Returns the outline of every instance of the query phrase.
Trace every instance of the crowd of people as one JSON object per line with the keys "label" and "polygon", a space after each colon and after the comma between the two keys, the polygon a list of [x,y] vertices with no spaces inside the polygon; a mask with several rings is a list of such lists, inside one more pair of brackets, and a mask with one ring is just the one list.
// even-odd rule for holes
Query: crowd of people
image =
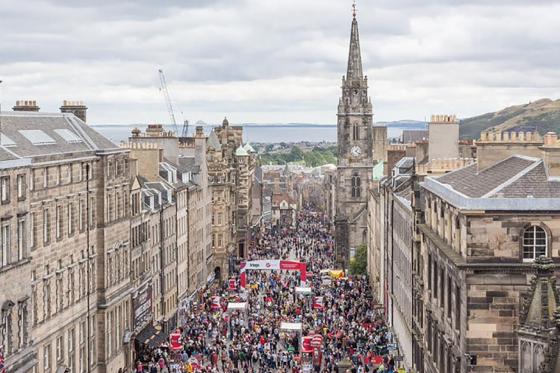
{"label": "crowd of people", "polygon": [[[376,309],[366,276],[347,276],[341,271],[327,271],[335,268],[334,255],[334,242],[324,216],[307,208],[299,213],[296,227],[264,227],[248,251],[249,260],[278,259],[305,262],[310,275],[303,293],[295,288],[301,289],[300,273],[296,271],[247,271],[247,289],[240,289],[239,282],[228,281],[210,286],[199,294],[200,301],[191,306],[187,319],[177,330],[181,334],[180,349],[160,348],[152,352],[150,361],[138,361],[137,372],[231,372],[235,373],[310,372],[327,373],[338,372],[337,363],[346,358],[351,362],[350,372],[396,372],[394,359],[389,350],[392,335],[383,322],[382,313]],[[315,337],[313,347],[302,346],[302,339]],[[228,309],[229,302],[246,305],[241,309],[233,311]],[[302,326],[300,330],[282,328],[283,323]]]}

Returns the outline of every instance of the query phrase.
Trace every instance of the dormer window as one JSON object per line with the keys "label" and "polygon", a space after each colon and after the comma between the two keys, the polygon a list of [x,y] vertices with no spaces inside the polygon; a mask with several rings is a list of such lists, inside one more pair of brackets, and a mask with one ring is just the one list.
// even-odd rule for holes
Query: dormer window
{"label": "dormer window", "polygon": [[547,252],[548,238],[546,231],[541,227],[533,225],[529,227],[524,231],[523,236],[522,248],[523,260],[528,262],[533,261],[541,256],[547,256]]}

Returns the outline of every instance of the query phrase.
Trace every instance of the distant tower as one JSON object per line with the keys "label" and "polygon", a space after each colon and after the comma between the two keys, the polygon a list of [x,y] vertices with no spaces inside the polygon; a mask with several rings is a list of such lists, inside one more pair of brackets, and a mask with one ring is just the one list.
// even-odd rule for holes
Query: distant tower
{"label": "distant tower", "polygon": [[458,139],[459,141],[459,122],[455,115],[432,115],[429,125],[429,160],[435,159],[458,158],[459,154]]}
{"label": "distant tower", "polygon": [[349,253],[367,241],[367,193],[369,182],[372,178],[373,158],[377,153],[374,149],[373,118],[372,104],[368,94],[368,85],[367,78],[363,74],[358,27],[354,3],[347,73],[342,82],[342,95],[339,101],[338,109],[337,134],[338,145],[336,210],[335,224],[336,232],[336,245],[337,261],[342,264],[347,264]]}

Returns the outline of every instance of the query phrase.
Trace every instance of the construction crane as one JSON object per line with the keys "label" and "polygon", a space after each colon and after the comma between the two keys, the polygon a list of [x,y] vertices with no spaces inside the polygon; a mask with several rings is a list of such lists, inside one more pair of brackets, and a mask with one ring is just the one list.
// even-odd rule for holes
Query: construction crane
{"label": "construction crane", "polygon": [[188,135],[188,130],[189,124],[188,120],[184,120],[184,122],[182,130],[182,138],[186,138]]}
{"label": "construction crane", "polygon": [[169,93],[164,73],[162,69],[159,69],[158,72],[159,72],[160,86],[160,90],[164,96],[165,101],[167,106],[167,109],[171,119],[172,124],[174,125],[175,133],[178,133],[177,125],[175,117],[171,99]]}

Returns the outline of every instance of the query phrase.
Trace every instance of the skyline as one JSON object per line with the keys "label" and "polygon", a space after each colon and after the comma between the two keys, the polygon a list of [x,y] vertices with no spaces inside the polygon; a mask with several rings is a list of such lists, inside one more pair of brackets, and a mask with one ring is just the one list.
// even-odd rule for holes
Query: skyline
{"label": "skyline", "polygon": [[[64,99],[83,100],[89,108],[88,121],[93,124],[169,123],[169,118],[159,87],[157,68],[164,69],[178,119],[219,123],[225,115],[234,123],[335,123],[341,80],[346,67],[353,1],[323,1],[322,5],[275,0],[260,2],[254,0],[164,1],[155,9],[149,0],[131,3],[102,1],[91,7],[86,2],[46,1],[34,0],[24,3],[6,0],[7,4],[0,12],[4,20],[0,45],[11,52],[0,57],[0,97],[4,110],[11,108],[17,99],[36,99],[42,111],[56,111]],[[403,119],[422,120],[435,113],[451,113],[467,117],[546,97],[554,99],[560,97],[560,74],[553,65],[560,55],[556,36],[560,30],[554,15],[560,11],[560,3],[556,1],[515,1],[505,5],[484,1],[378,1],[369,4],[362,0],[357,3],[364,70],[368,76],[376,121],[391,121]]]}

